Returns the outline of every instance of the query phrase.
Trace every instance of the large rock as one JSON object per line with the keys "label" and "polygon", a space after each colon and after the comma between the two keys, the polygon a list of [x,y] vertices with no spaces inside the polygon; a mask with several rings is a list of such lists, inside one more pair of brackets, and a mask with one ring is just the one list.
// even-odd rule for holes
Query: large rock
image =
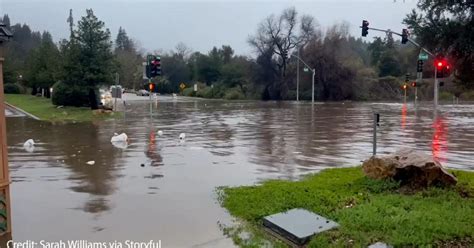
{"label": "large rock", "polygon": [[457,183],[457,179],[451,174],[443,168],[441,164],[431,156],[426,154],[409,149],[401,149],[392,154],[381,156],[373,156],[364,162],[362,167],[364,172],[368,177],[376,179],[386,179],[391,178],[397,181],[400,181],[402,185],[408,185],[416,187],[425,187],[433,185],[445,186],[454,185]]}

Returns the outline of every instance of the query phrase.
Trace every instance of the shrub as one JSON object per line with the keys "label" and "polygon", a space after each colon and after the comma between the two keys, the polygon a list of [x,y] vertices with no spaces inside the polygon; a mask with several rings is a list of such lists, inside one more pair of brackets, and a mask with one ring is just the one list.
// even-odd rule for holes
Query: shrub
{"label": "shrub", "polygon": [[463,100],[470,101],[474,101],[474,91],[468,91],[463,93],[462,93],[460,97]]}
{"label": "shrub", "polygon": [[224,99],[229,100],[240,100],[245,99],[245,96],[241,90],[240,87],[233,87],[235,88],[228,89],[225,94],[224,97]]}
{"label": "shrub", "polygon": [[7,94],[20,94],[20,88],[17,84],[7,83],[4,86],[4,93]]}
{"label": "shrub", "polygon": [[288,92],[285,100],[289,100],[292,101],[296,100],[296,90],[289,90]]}
{"label": "shrub", "polygon": [[195,96],[196,93],[194,92],[194,88],[185,88],[182,93],[183,93],[184,96],[188,96],[192,97],[190,96]]}
{"label": "shrub", "polygon": [[53,87],[52,101],[54,105],[73,106],[79,107],[84,106],[88,106],[89,104],[88,92],[86,90],[74,85],[74,86],[67,85],[61,82],[57,82]]}
{"label": "shrub", "polygon": [[213,88],[207,87],[200,89],[196,92],[196,96],[198,97],[207,98],[212,98],[210,97],[211,95],[210,93],[212,89]]}
{"label": "shrub", "polygon": [[439,95],[439,99],[443,101],[452,101],[453,99],[454,94],[453,96],[453,94],[449,92],[443,91],[444,92],[440,92]]}

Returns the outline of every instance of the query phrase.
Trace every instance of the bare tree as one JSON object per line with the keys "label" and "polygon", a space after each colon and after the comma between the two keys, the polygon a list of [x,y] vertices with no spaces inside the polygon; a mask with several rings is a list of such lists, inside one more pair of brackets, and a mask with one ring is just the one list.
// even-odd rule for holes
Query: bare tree
{"label": "bare tree", "polygon": [[[282,76],[285,76],[286,68],[286,63],[288,58],[288,54],[291,49],[304,45],[315,35],[315,19],[311,16],[303,15],[298,22],[296,9],[293,7],[284,10],[280,16],[271,15],[265,19],[259,26],[257,33],[258,34],[249,38],[249,43],[257,49],[260,54],[272,48],[274,54],[278,55],[280,71]],[[298,30],[298,25],[299,23],[299,30]]]}
{"label": "bare tree", "polygon": [[272,54],[277,56],[276,63],[277,63],[280,80],[279,85],[275,87],[279,93],[280,97],[285,98],[287,91],[287,86],[284,79],[286,75],[286,70],[288,55],[291,49],[305,45],[315,34],[315,21],[313,17],[306,15],[302,15],[298,22],[298,13],[294,7],[285,9],[279,16],[271,15],[263,20],[259,25],[256,35],[250,37],[248,41],[250,45],[254,47],[260,55],[270,51]]}
{"label": "bare tree", "polygon": [[181,42],[179,42],[175,47],[176,52],[174,53],[176,54],[182,58],[185,59],[187,59],[192,52],[192,49],[188,47],[185,43]]}

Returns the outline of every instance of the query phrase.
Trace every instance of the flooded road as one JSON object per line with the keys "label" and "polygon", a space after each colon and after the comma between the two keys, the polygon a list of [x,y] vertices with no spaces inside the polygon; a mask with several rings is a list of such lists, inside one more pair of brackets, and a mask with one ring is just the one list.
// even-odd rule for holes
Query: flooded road
{"label": "flooded road", "polygon": [[[83,240],[96,241],[133,240],[138,241],[161,240],[163,247],[232,247],[232,242],[223,236],[218,223],[229,222],[230,218],[217,202],[215,190],[216,186],[250,184],[272,178],[296,179],[302,175],[330,167],[355,166],[372,154],[372,120],[374,111],[381,113],[381,125],[378,132],[378,153],[391,152],[403,146],[434,154],[446,167],[474,170],[474,105],[443,105],[438,113],[434,114],[431,103],[420,104],[416,109],[413,104],[353,103],[297,104],[293,102],[241,102],[194,100],[175,100],[162,96],[151,118],[147,101],[129,101],[125,118],[94,123],[52,124],[21,117],[7,118],[7,128],[12,185],[11,190],[12,199],[13,237],[16,241],[33,240]],[[109,142],[114,132],[126,132],[131,144],[118,149]],[[32,137],[37,143],[33,152],[25,151],[21,144]],[[184,143],[178,140],[179,133],[187,134]],[[163,131],[162,137],[156,134],[157,129]],[[92,160],[96,161],[94,165],[85,164]]]}

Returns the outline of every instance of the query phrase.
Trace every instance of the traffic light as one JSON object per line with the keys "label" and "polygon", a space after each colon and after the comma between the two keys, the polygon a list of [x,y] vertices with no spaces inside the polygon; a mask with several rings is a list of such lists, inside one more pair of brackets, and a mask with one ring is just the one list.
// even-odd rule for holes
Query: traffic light
{"label": "traffic light", "polygon": [[418,60],[417,63],[417,72],[423,72],[423,64],[424,64],[423,60]]}
{"label": "traffic light", "polygon": [[451,74],[451,69],[449,64],[447,62],[446,65],[444,69],[443,74],[446,78],[447,77]]}
{"label": "traffic light", "polygon": [[406,44],[408,41],[409,33],[408,29],[402,29],[402,38],[401,42],[402,44]]}
{"label": "traffic light", "polygon": [[147,57],[146,74],[147,78],[152,78],[157,76],[161,76],[161,58],[158,56],[152,55],[148,55]]}
{"label": "traffic light", "polygon": [[369,28],[368,29],[369,23],[367,20],[363,20],[362,23],[362,36],[365,37],[367,36]]}
{"label": "traffic light", "polygon": [[409,81],[410,74],[407,73],[406,75],[405,82],[408,83]]}
{"label": "traffic light", "polygon": [[153,56],[152,60],[150,62],[150,76],[152,77],[161,76],[161,60],[159,56]]}
{"label": "traffic light", "polygon": [[407,84],[405,84],[402,86],[403,90],[406,90],[407,88]]}
{"label": "traffic light", "polygon": [[437,55],[436,59],[435,60],[435,66],[437,71],[436,76],[437,78],[441,78],[448,77],[451,71],[450,68],[450,66],[445,58],[441,55]]}
{"label": "traffic light", "polygon": [[416,86],[417,88],[417,84],[415,80],[414,82],[412,82],[411,86],[415,88]]}
{"label": "traffic light", "polygon": [[154,92],[155,88],[155,84],[153,83],[149,83],[148,88],[149,88],[149,92]]}

